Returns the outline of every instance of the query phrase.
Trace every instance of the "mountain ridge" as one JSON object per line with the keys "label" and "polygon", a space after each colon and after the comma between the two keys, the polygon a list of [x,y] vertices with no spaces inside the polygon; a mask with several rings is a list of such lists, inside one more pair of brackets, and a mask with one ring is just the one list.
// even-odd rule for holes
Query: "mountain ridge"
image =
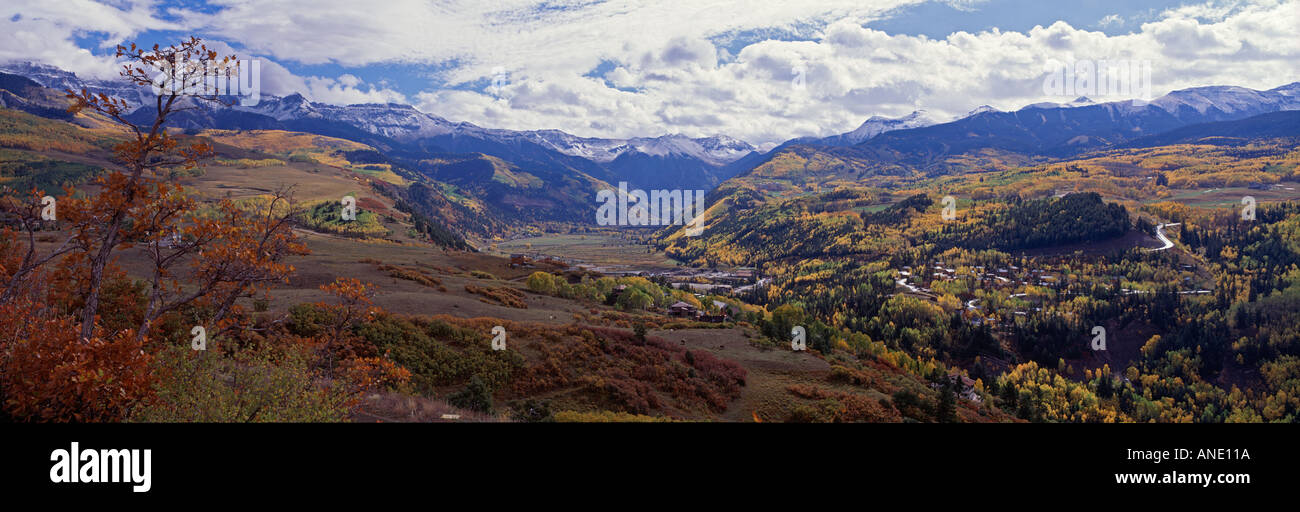
{"label": "mountain ridge", "polygon": [[[674,133],[650,137],[612,138],[583,137],[552,129],[523,131],[482,127],[466,121],[454,122],[403,103],[367,103],[338,105],[308,100],[302,93],[295,93],[283,96],[264,95],[256,106],[215,107],[208,105],[173,118],[173,126],[186,129],[289,129],[345,138],[372,145],[377,140],[355,132],[348,126],[408,147],[439,153],[459,153],[480,152],[524,166],[543,166],[551,170],[572,169],[606,181],[628,181],[642,188],[690,187],[711,187],[727,177],[716,172],[757,149],[745,141],[721,134],[694,138]],[[148,91],[111,80],[82,80],[73,73],[42,64],[23,63],[0,66],[0,71],[22,76],[55,90],[84,88],[122,98],[134,105],[133,116],[148,117],[150,110],[144,98]],[[681,172],[665,178],[638,168],[632,175],[619,176],[620,170],[638,166],[613,163],[624,155],[645,154],[650,159],[630,158],[626,160],[651,161],[659,159],[677,164]]]}

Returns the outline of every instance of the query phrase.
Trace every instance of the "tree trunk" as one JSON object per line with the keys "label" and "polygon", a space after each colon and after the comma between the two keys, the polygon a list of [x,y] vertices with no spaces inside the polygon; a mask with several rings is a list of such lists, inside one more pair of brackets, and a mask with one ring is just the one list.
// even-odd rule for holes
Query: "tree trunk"
{"label": "tree trunk", "polygon": [[135,197],[135,187],[143,173],[143,166],[135,168],[127,187],[126,197],[114,213],[97,254],[91,261],[91,273],[88,293],[81,317],[81,338],[85,340],[93,336],[104,270],[119,240],[120,229],[125,220],[126,212]]}
{"label": "tree trunk", "polygon": [[113,248],[116,244],[121,221],[120,216],[116,216],[105,237],[98,253],[91,263],[91,272],[88,292],[81,316],[81,339],[88,339],[93,336],[99,301],[100,290],[103,278],[103,273]]}

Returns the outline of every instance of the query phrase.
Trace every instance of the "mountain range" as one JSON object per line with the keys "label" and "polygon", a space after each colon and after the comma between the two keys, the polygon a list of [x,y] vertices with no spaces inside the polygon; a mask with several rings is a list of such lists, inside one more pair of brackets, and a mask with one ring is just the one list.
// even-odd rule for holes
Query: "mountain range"
{"label": "mountain range", "polygon": [[1029,159],[1038,158],[1059,159],[1200,124],[1239,120],[1279,111],[1300,110],[1300,81],[1264,91],[1232,86],[1205,86],[1174,91],[1149,102],[1131,100],[1097,103],[1082,97],[1067,103],[1036,103],[1012,112],[1004,112],[985,106],[953,121],[937,122],[923,110],[895,119],[874,117],[853,132],[824,139],[795,139],[778,146],[747,168],[737,170],[736,175],[743,175],[764,164],[788,156],[804,160],[816,160],[811,155],[827,155],[837,162],[851,161],[870,162],[864,166],[851,166],[854,173],[877,171],[915,170],[934,175],[958,171],[969,162],[954,163],[959,157],[991,152]]}
{"label": "mountain range", "polygon": [[[214,106],[206,104],[172,117],[171,125],[182,129],[284,129],[339,137],[379,146],[417,161],[430,153],[479,153],[507,160],[530,170],[579,172],[607,182],[625,181],[635,188],[710,188],[730,177],[725,171],[727,165],[756,151],[751,144],[723,135],[695,138],[677,134],[620,139],[583,137],[556,130],[521,131],[485,128],[466,122],[454,122],[398,103],[338,105],[314,102],[297,93],[281,97],[263,95],[255,106]],[[22,63],[0,66],[0,71],[24,77],[55,91],[83,89],[125,99],[137,107],[130,116],[143,119],[152,116],[147,90],[112,80],[82,80],[72,73],[40,64]]]}
{"label": "mountain range", "polygon": [[[1151,101],[1117,101],[1098,103],[1084,96],[1064,103],[1036,103],[1008,113],[985,105],[953,120],[920,109],[898,118],[871,116],[854,130],[834,136],[794,138],[764,153],[748,143],[725,135],[697,138],[672,133],[656,137],[611,138],[583,137],[557,130],[522,131],[487,128],[466,122],[454,122],[399,103],[336,105],[310,101],[302,95],[266,96],[255,106],[200,105],[169,118],[170,125],[187,130],[282,130],[330,136],[369,145],[381,153],[370,158],[464,189],[496,208],[502,218],[577,221],[586,219],[594,191],[626,181],[632,189],[719,189],[729,180],[784,179],[795,190],[808,182],[830,183],[872,175],[942,175],[992,161],[1020,163],[1061,159],[1097,149],[1178,141],[1233,133],[1296,136],[1293,116],[1279,116],[1252,123],[1253,117],[1300,109],[1299,82],[1267,90],[1230,86],[1206,86],[1174,91]],[[0,65],[0,105],[52,118],[67,119],[55,100],[62,89],[86,89],[126,99],[138,107],[128,117],[152,119],[147,91],[112,80],[81,80],[74,73],[31,63]]]}

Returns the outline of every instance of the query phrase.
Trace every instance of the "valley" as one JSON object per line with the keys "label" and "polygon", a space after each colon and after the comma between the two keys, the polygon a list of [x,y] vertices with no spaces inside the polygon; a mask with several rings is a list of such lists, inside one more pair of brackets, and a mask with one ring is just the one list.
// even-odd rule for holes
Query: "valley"
{"label": "valley", "polygon": [[603,233],[596,232],[589,234],[563,234],[523,237],[495,244],[501,255],[522,254],[534,259],[550,258],[571,259],[573,264],[605,270],[636,272],[673,269],[679,264],[647,244],[626,238],[618,233]]}
{"label": "valley", "polygon": [[[41,495],[31,502],[184,502],[212,494],[252,503],[272,496],[296,503],[429,501],[432,492],[539,504],[592,489],[719,496],[724,474],[785,483],[804,502],[838,475],[866,482],[867,494],[917,495],[932,508],[994,496],[1011,505],[1041,506],[1036,494],[1097,497],[1107,504],[1221,495],[1240,504],[1270,494],[1291,498],[1300,451],[1286,425],[1300,420],[1300,0],[1035,2],[1019,0],[667,1],[4,0],[0,17],[0,421],[4,495]],[[745,493],[771,504],[772,485]]]}
{"label": "valley", "polygon": [[[1170,114],[1158,109],[1212,95],[1212,90],[1178,91],[1135,114],[1112,105],[1031,106],[1015,113],[984,110],[946,123],[920,114],[897,120],[877,118],[838,138],[793,140],[764,153],[728,137],[593,139],[551,131],[515,132],[460,125],[399,105],[329,106],[290,96],[251,108],[186,112],[167,136],[211,149],[202,162],[160,168],[158,175],[192,205],[170,229],[132,234],[108,265],[112,292],[101,320],[106,336],[129,336],[142,321],[154,334],[141,342],[165,364],[181,364],[188,325],[208,328],[210,349],[241,362],[293,373],[305,388],[339,394],[346,407],[305,403],[314,392],[268,404],[280,420],[381,421],[1081,422],[1290,421],[1298,412],[1295,316],[1300,214],[1300,132],[1290,130],[1293,85],[1259,93],[1262,102],[1250,108]],[[7,108],[0,109],[0,184],[6,185],[10,219],[21,219],[24,193],[59,196],[60,209],[112,191],[130,134],[94,110],[58,116],[59,96],[34,81],[7,77]],[[703,233],[693,237],[680,227],[595,226],[596,191],[624,181],[643,187],[700,187],[708,190]],[[94,224],[61,221],[9,226],[4,270],[23,268],[23,233],[36,254],[56,254]],[[265,235],[286,245],[227,247],[225,263],[195,249],[209,242],[196,226],[234,230],[245,226],[204,224],[206,219],[240,214],[255,228],[259,214],[284,221]],[[146,408],[119,419],[179,420],[178,410],[237,411],[158,381]],[[83,264],[70,257],[40,275],[60,311],[80,309],[78,283],[60,266]],[[1048,110],[1068,120],[1027,139],[989,132],[1028,122]],[[207,276],[244,260],[274,272],[213,284]],[[1106,111],[1168,136],[1133,138],[1098,118]],[[197,299],[145,322],[155,298],[197,291]],[[222,380],[238,367],[189,368],[193,378]],[[285,354],[299,354],[306,366],[274,366]],[[230,289],[226,302],[208,302],[207,295]],[[1062,147],[1076,137],[1105,142]],[[35,78],[73,80],[52,71]]]}

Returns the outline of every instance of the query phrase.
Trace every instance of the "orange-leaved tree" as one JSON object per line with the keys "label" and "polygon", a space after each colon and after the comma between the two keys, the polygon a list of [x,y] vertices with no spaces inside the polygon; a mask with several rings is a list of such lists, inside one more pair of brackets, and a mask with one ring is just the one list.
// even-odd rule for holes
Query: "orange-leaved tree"
{"label": "orange-leaved tree", "polygon": [[[178,167],[193,168],[201,158],[214,154],[211,144],[197,140],[185,146],[165,129],[169,116],[182,111],[196,109],[202,102],[223,103],[223,99],[214,93],[204,94],[202,86],[207,77],[205,70],[214,67],[228,69],[235,56],[219,57],[196,37],[165,48],[155,45],[149,50],[132,45],[117,47],[116,56],[126,61],[121,76],[138,87],[150,87],[157,91],[152,122],[137,124],[126,118],[131,108],[125,100],[86,90],[66,92],[72,103],[70,114],[89,109],[111,118],[129,129],[128,138],[114,147],[114,157],[125,168],[98,179],[99,194],[81,200],[69,194],[67,199],[73,242],[82,257],[64,260],[82,267],[86,273],[87,292],[81,313],[81,338],[88,339],[93,334],[105,269],[116,250],[172,226],[132,221],[160,205],[175,201],[183,201],[171,187],[157,181],[153,175],[160,170]],[[160,220],[175,222],[175,216]]]}
{"label": "orange-leaved tree", "polygon": [[329,330],[324,341],[331,352],[345,352],[353,356],[351,327],[360,321],[371,319],[381,311],[371,303],[378,288],[374,284],[363,282],[357,279],[340,277],[328,284],[319,286],[321,290],[338,298],[339,304],[320,302],[315,305],[330,314],[329,324],[325,326]]}
{"label": "orange-leaved tree", "polygon": [[[124,418],[133,404],[149,396],[147,338],[160,318],[191,304],[206,312],[206,321],[221,330],[237,327],[238,299],[286,278],[294,271],[284,258],[307,252],[289,225],[296,209],[287,189],[251,201],[205,204],[188,194],[170,175],[174,168],[192,168],[215,152],[204,139],[173,134],[167,130],[168,119],[179,112],[229,102],[203,86],[211,71],[233,72],[234,56],[220,57],[195,37],[175,45],[145,49],[133,45],[117,47],[117,57],[125,62],[121,75],[137,87],[153,87],[158,94],[154,102],[132,112],[129,102],[98,93],[67,91],[71,113],[95,112],[121,125],[126,138],[113,148],[114,167],[80,191],[67,186],[57,204],[57,223],[44,214],[49,199],[38,192],[19,194],[7,189],[0,191],[0,349],[0,388],[5,396],[4,408],[13,418],[50,420],[108,420]],[[119,252],[139,245],[150,262],[146,274],[129,276],[113,263]],[[56,228],[65,238],[52,249],[38,250],[36,232]],[[130,278],[144,278],[142,286]]]}
{"label": "orange-leaved tree", "polygon": [[[308,253],[307,248],[292,232],[291,220],[298,212],[287,189],[278,189],[270,195],[241,205],[228,200],[221,200],[212,212],[204,214],[181,210],[182,221],[169,225],[165,218],[178,214],[169,202],[159,202],[148,218],[149,224],[174,228],[169,237],[163,229],[154,230],[149,236],[145,250],[151,264],[150,286],[148,300],[138,332],[140,337],[145,336],[160,316],[192,303],[202,303],[212,312],[211,322],[218,332],[238,326],[240,309],[236,302],[239,298],[248,297],[276,282],[286,282],[295,268],[282,260],[287,256]],[[184,282],[177,278],[175,267],[185,260],[190,261],[188,277]]]}
{"label": "orange-leaved tree", "polygon": [[372,298],[378,289],[375,285],[352,278],[336,278],[333,282],[320,286],[321,290],[338,298],[338,304],[319,302],[315,306],[329,314],[322,338],[325,344],[322,356],[328,372],[336,375],[360,389],[387,388],[399,387],[409,382],[411,375],[409,370],[397,365],[384,354],[379,354],[374,346],[358,338],[351,330],[358,323],[372,320],[384,311],[373,305]]}

